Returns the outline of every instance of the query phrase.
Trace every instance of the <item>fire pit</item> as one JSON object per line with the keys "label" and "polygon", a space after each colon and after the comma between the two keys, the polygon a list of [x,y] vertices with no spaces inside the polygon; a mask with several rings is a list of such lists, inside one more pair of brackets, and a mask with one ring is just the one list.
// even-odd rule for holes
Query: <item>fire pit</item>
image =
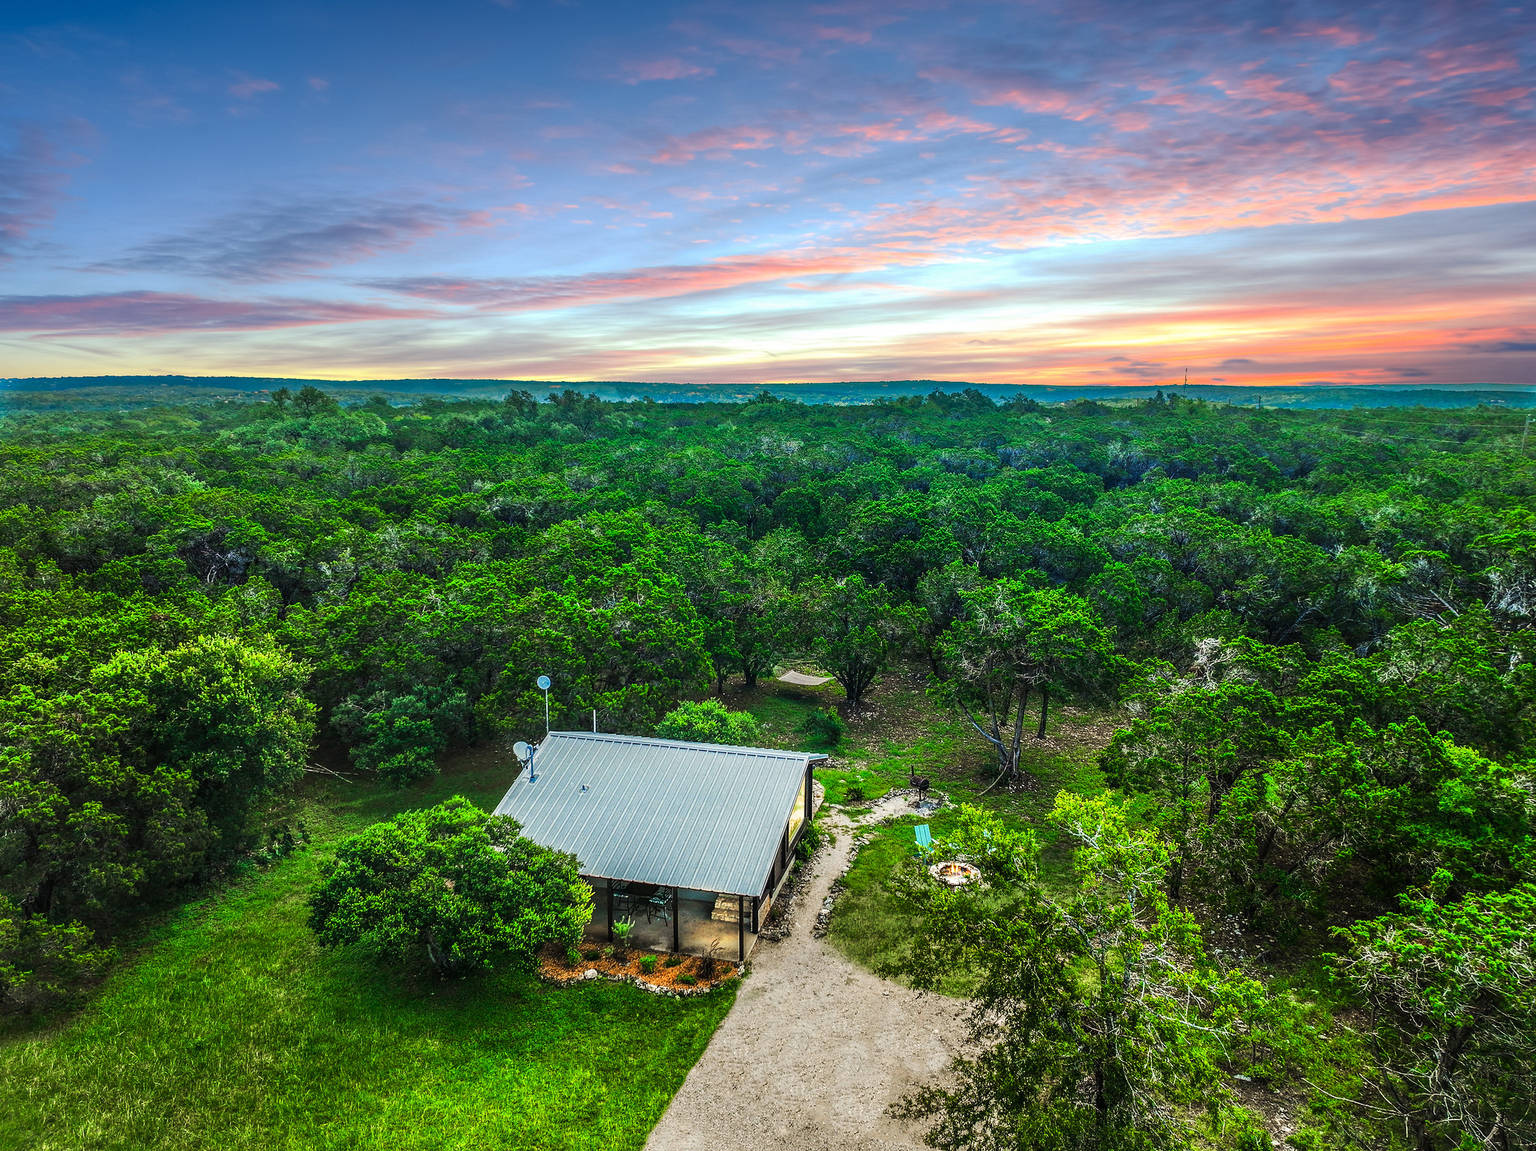
{"label": "fire pit", "polygon": [[946,861],[930,865],[929,872],[935,880],[950,887],[957,887],[981,880],[981,875],[979,869],[968,863],[957,861]]}

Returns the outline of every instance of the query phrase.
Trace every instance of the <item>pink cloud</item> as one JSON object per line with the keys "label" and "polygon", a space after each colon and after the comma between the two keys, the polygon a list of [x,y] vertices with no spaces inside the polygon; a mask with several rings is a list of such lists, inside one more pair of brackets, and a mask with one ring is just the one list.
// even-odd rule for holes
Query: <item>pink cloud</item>
{"label": "pink cloud", "polygon": [[1353,47],[1370,39],[1366,33],[1359,29],[1340,24],[1323,25],[1311,24],[1303,24],[1292,33],[1298,37],[1323,39],[1338,47]]}
{"label": "pink cloud", "polygon": [[1353,59],[1328,78],[1330,86],[1345,100],[1374,102],[1435,94],[1444,84],[1469,77],[1487,76],[1518,69],[1520,61],[1511,53],[1485,46],[1462,46],[1444,49],[1430,49],[1416,56],[1391,57],[1374,60]]}
{"label": "pink cloud", "polygon": [[1083,119],[1092,114],[1092,109],[1075,105],[1074,97],[1068,93],[1043,86],[1027,84],[1017,84],[977,97],[975,102],[982,106],[1006,106],[1037,114],[1062,115],[1069,119]]}
{"label": "pink cloud", "polygon": [[839,27],[824,27],[815,27],[814,34],[817,40],[838,42],[855,45],[861,45],[869,43],[872,38],[872,33],[868,30]]}
{"label": "pink cloud", "polygon": [[979,106],[1010,107],[1034,114],[1055,115],[1074,120],[1086,119],[1094,113],[1094,107],[1081,96],[1057,86],[1022,76],[988,76],[953,68],[933,68],[919,72],[920,78],[936,83],[956,84],[971,91],[973,103]]}
{"label": "pink cloud", "polygon": [[780,138],[780,133],[767,127],[752,125],[704,129],[680,136],[669,137],[665,143],[647,158],[653,164],[681,164],[689,162],[701,153],[763,150],[772,147]]}
{"label": "pink cloud", "polygon": [[882,123],[858,124],[845,124],[835,130],[839,135],[853,136],[866,141],[891,142],[905,142],[918,138],[918,134],[911,128],[903,127],[895,120],[889,120]]}
{"label": "pink cloud", "polygon": [[916,129],[924,137],[932,137],[959,134],[982,134],[1006,132],[1011,135],[1023,135],[1010,130],[1000,129],[994,124],[969,117],[957,115],[941,111],[931,111],[919,116],[915,122]]}
{"label": "pink cloud", "polygon": [[1322,116],[1326,109],[1314,96],[1290,86],[1296,82],[1290,79],[1250,69],[1228,78],[1208,77],[1205,83],[1216,88],[1229,98],[1257,105],[1259,115],[1271,115],[1284,112],[1296,112]]}
{"label": "pink cloud", "polygon": [[251,100],[257,96],[279,91],[282,87],[276,82],[268,79],[238,74],[239,78],[228,87],[228,94],[238,100]]}
{"label": "pink cloud", "polygon": [[729,257],[703,264],[662,266],[581,275],[491,279],[460,279],[445,277],[419,277],[373,282],[370,286],[444,304],[464,305],[495,312],[516,312],[578,307],[617,300],[659,299],[813,276],[846,275],[926,262],[926,257],[911,251],[893,248],[843,249]]}
{"label": "pink cloud", "polygon": [[675,57],[667,57],[658,59],[628,63],[623,66],[623,81],[630,85],[653,81],[669,81],[713,75],[716,69],[691,63]]}

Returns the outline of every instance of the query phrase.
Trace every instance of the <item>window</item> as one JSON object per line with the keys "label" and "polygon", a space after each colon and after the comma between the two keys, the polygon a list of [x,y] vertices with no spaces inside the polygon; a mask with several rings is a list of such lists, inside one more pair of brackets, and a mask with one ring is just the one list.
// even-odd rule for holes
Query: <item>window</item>
{"label": "window", "polygon": [[789,818],[787,838],[792,843],[806,817],[807,804],[806,783],[805,777],[802,776],[799,789]]}

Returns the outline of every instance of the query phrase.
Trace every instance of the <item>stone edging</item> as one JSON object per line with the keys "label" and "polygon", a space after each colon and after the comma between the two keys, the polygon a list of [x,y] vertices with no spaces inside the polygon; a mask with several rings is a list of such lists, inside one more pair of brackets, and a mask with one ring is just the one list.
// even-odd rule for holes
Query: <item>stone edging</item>
{"label": "stone edging", "polygon": [[[785,881],[771,907],[767,921],[757,935],[758,942],[780,942],[791,934],[791,922],[796,902],[808,879],[815,859],[814,854],[809,860],[796,862],[789,876]],[[824,848],[818,848],[818,854]]]}
{"label": "stone edging", "polygon": [[[852,838],[852,847],[847,862],[831,884],[811,931],[813,937],[822,938],[828,933],[833,908],[838,898],[846,889],[845,877],[851,869],[864,845],[868,842],[868,837],[859,834],[875,825],[855,824],[848,829]],[[895,788],[890,790],[873,803],[877,805],[891,799],[906,797],[916,797],[919,793],[913,788]],[[927,795],[937,800],[937,807],[943,807],[949,803],[948,794],[930,789]],[[887,820],[897,817],[892,815]]]}
{"label": "stone edging", "polygon": [[832,883],[811,929],[811,935],[815,938],[822,938],[828,933],[831,913],[838,898],[846,888],[845,877],[857,854],[856,850],[850,856],[849,863]]}

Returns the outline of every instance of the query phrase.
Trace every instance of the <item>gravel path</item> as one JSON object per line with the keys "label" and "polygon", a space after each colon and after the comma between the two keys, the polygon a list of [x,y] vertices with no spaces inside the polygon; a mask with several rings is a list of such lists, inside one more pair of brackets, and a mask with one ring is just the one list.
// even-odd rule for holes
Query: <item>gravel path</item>
{"label": "gravel path", "polygon": [[[821,826],[837,835],[837,844],[817,854],[811,879],[795,901],[790,934],[781,943],[760,942],[753,954],[751,972],[736,1001],[648,1141],[648,1151],[783,1151],[922,1147],[919,1132],[888,1117],[886,1108],[908,1089],[936,1078],[958,1048],[961,1004],[938,996],[923,997],[873,975],[809,932],[833,880],[841,874],[852,850],[851,824],[840,811],[826,816]],[[882,802],[862,822],[874,822],[907,809],[908,801],[900,797]]]}

